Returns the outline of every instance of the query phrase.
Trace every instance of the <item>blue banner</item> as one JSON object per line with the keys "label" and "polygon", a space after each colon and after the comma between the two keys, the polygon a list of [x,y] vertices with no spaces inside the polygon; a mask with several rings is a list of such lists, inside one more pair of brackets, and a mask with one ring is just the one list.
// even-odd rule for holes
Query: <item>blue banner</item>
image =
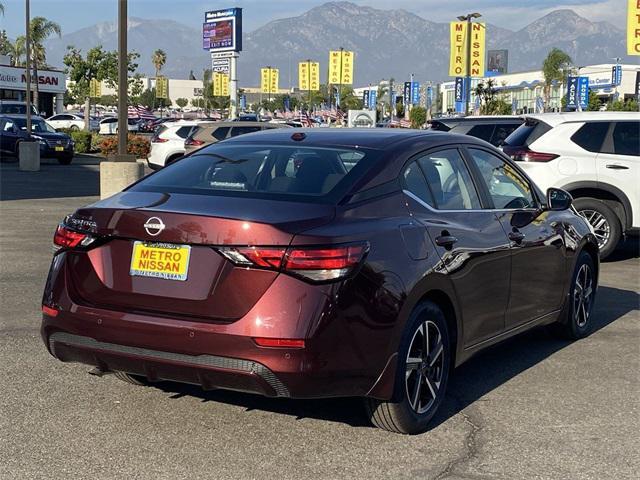
{"label": "blue banner", "polygon": [[369,93],[369,102],[368,106],[370,110],[375,110],[377,105],[377,90],[370,90]]}
{"label": "blue banner", "polygon": [[567,82],[567,93],[566,104],[567,108],[577,109],[578,105],[578,77],[569,76]]}
{"label": "blue banner", "polygon": [[465,100],[465,94],[466,92],[464,86],[465,81],[464,77],[456,77],[455,80],[455,102],[464,102]]}
{"label": "blue banner", "polygon": [[411,82],[404,82],[403,95],[403,104],[405,108],[406,109],[410,103],[411,93]]}
{"label": "blue banner", "polygon": [[392,91],[391,94],[391,100],[392,108],[395,109],[395,106],[397,102],[397,95],[396,91]]}
{"label": "blue banner", "polygon": [[621,85],[622,75],[622,66],[620,65],[616,65],[612,67],[611,81],[611,85],[613,86],[617,86]]}
{"label": "blue banner", "polygon": [[285,111],[291,110],[290,109],[290,97],[286,96],[283,101],[283,103]]}
{"label": "blue banner", "polygon": [[246,95],[241,95],[240,100],[240,109],[242,110],[246,110]]}
{"label": "blue banner", "polygon": [[433,91],[433,87],[430,85],[428,85],[426,90],[427,100],[427,108],[431,108],[433,104],[433,96],[434,98]]}
{"label": "blue banner", "polygon": [[411,85],[411,104],[414,105],[418,105],[420,102],[420,83],[418,82],[412,82]]}
{"label": "blue banner", "polygon": [[364,90],[363,93],[362,102],[363,100],[363,107],[366,108],[369,106],[369,90]]}
{"label": "blue banner", "polygon": [[581,109],[585,109],[588,107],[589,91],[589,78],[585,76],[580,76],[582,77],[578,77],[578,102]]}

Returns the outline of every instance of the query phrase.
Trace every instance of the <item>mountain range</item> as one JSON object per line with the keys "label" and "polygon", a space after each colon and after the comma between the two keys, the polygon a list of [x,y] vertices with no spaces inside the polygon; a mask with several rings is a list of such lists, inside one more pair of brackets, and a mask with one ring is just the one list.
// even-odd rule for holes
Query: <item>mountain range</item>
{"label": "mountain range", "polygon": [[[330,2],[311,9],[299,16],[274,20],[243,36],[243,49],[238,62],[238,76],[241,87],[259,85],[259,67],[269,65],[280,69],[280,88],[297,84],[297,62],[309,58],[321,61],[322,82],[326,77],[328,50],[342,47],[355,52],[355,87],[377,82],[381,79],[392,77],[399,81],[406,80],[412,72],[418,80],[442,81],[448,78],[449,25],[428,20],[405,10],[382,10],[346,2]],[[514,31],[487,24],[487,49],[509,49],[509,72],[538,69],[551,47],[559,47],[569,54],[576,65],[610,63],[614,57],[622,57],[623,61],[634,63],[633,57],[625,57],[624,30],[606,22],[593,22],[567,9],[560,9],[534,20],[524,28]],[[198,79],[210,63],[209,53],[202,50],[201,29],[169,20],[129,18],[128,50],[140,53],[139,72],[153,76],[152,52],[160,47],[168,54],[163,73],[171,78],[188,78],[191,70]],[[117,28],[115,22],[104,22],[46,41],[47,63],[60,67],[67,45],[75,45],[86,50],[98,44],[109,50],[117,47]]]}

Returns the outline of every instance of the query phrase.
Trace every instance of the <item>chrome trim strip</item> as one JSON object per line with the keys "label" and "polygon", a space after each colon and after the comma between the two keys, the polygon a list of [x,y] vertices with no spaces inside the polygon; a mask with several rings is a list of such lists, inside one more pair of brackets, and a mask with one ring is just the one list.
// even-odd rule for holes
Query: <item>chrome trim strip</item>
{"label": "chrome trim strip", "polygon": [[426,208],[432,212],[437,213],[443,213],[452,212],[456,213],[466,212],[464,213],[473,212],[510,212],[523,211],[536,212],[540,210],[539,208],[529,208],[507,209],[441,209],[436,209],[425,202],[410,191],[403,189],[402,192]]}
{"label": "chrome trim strip", "polygon": [[290,393],[287,388],[270,369],[257,362],[235,358],[207,355],[199,355],[195,356],[170,352],[153,350],[139,347],[134,347],[98,341],[92,338],[61,332],[55,332],[49,338],[50,349],[56,358],[55,346],[56,342],[69,345],[101,350],[108,352],[147,357],[154,359],[179,362],[191,365],[224,369],[257,374],[272,387],[279,397],[289,397]]}

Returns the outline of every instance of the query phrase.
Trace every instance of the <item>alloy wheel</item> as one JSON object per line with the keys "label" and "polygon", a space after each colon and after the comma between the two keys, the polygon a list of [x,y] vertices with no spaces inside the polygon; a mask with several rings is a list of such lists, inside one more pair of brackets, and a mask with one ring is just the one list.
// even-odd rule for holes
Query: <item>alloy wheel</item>
{"label": "alloy wheel", "polygon": [[405,385],[407,398],[412,409],[418,414],[422,414],[428,411],[435,402],[443,380],[444,363],[444,347],[441,333],[438,327],[433,321],[427,320],[421,324],[415,332],[411,341],[406,360],[406,366]]}
{"label": "alloy wheel", "polygon": [[606,217],[599,212],[594,210],[581,210],[579,213],[587,220],[592,227],[597,240],[599,248],[601,249],[608,243],[611,233],[611,227]]}
{"label": "alloy wheel", "polygon": [[586,264],[582,264],[576,277],[573,295],[573,312],[574,320],[579,328],[583,328],[587,323],[589,319],[593,294],[593,276],[590,267]]}

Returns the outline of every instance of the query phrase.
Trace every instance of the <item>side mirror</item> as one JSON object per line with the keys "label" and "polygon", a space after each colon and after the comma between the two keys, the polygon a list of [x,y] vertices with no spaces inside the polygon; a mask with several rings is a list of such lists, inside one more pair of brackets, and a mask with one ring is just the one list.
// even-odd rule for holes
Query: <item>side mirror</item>
{"label": "side mirror", "polygon": [[555,211],[562,211],[568,209],[572,204],[573,199],[570,193],[564,190],[557,188],[552,188],[547,189],[547,204],[548,210]]}

